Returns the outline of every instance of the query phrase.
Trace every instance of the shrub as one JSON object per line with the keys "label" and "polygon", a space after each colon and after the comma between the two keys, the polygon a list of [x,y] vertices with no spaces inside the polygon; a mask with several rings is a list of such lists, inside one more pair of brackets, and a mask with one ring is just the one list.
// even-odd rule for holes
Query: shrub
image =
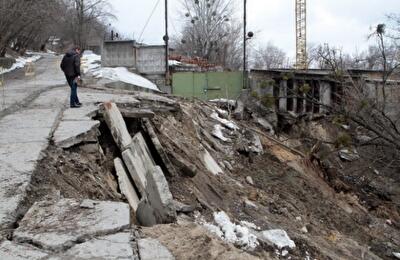
{"label": "shrub", "polygon": [[275,99],[271,94],[268,94],[264,95],[261,99],[261,104],[266,107],[268,108],[272,108],[275,104]]}

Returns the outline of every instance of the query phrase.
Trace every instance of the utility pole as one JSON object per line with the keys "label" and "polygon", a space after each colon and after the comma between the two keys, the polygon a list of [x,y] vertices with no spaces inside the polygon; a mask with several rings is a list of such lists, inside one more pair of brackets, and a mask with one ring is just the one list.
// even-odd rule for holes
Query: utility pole
{"label": "utility pole", "polygon": [[168,26],[168,0],[165,0],[165,34],[164,38],[165,44],[165,57],[166,81],[166,85],[170,84],[169,83],[169,45]]}
{"label": "utility pole", "polygon": [[247,23],[247,0],[244,0],[244,11],[243,28],[244,26],[243,33],[244,33],[243,36],[243,88],[246,89],[247,87],[247,71],[246,73],[247,67],[247,61],[246,52],[247,32],[247,27],[246,29]]}

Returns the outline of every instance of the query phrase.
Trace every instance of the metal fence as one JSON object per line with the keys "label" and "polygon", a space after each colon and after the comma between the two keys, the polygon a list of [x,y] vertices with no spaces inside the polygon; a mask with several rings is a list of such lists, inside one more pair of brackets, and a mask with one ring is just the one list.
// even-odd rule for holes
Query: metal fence
{"label": "metal fence", "polygon": [[219,99],[217,98],[236,99],[240,95],[243,85],[243,76],[241,72],[178,72],[173,74],[172,81],[172,94],[190,98],[194,97],[206,100]]}

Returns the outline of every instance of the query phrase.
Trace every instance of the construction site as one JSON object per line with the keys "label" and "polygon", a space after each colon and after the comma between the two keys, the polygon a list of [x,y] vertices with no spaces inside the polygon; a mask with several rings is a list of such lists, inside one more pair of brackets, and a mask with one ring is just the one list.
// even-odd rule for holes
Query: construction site
{"label": "construction site", "polygon": [[[254,53],[251,39],[258,33],[248,30],[247,0],[241,1],[238,37],[225,38],[232,29],[226,11],[231,2],[223,0],[182,1],[182,19],[187,19],[182,36],[173,38],[169,32],[168,7],[172,5],[165,0],[165,21],[162,25],[164,44],[145,44],[138,38],[129,39],[110,24],[102,25],[100,21],[64,33],[54,21],[59,20],[61,28],[66,24],[59,12],[55,11],[55,20],[43,21],[40,37],[11,36],[13,28],[6,15],[22,7],[64,11],[69,17],[76,12],[78,22],[103,14],[109,0],[40,1],[36,4],[17,0],[13,3],[0,0],[2,7],[0,11],[0,260],[91,259],[129,259],[148,260],[225,259],[380,260],[400,259],[400,48],[388,44],[400,38],[389,37],[389,26],[378,24],[371,35],[377,42],[375,55],[351,59],[333,48],[323,44],[313,52],[307,45],[309,0],[292,0],[290,12],[294,13],[295,55],[290,65],[261,63],[261,49]],[[65,69],[61,70],[71,48],[75,51],[72,63],[76,73],[71,84]],[[216,26],[205,35],[197,35],[204,24]],[[160,2],[154,1],[146,27]],[[3,26],[10,32],[8,43],[1,34]],[[235,43],[234,38],[241,38],[236,51],[228,43]],[[210,34],[219,27],[227,34]],[[73,94],[76,89],[80,100],[74,103]],[[89,28],[103,28],[99,35]],[[378,55],[372,66],[365,65]]]}

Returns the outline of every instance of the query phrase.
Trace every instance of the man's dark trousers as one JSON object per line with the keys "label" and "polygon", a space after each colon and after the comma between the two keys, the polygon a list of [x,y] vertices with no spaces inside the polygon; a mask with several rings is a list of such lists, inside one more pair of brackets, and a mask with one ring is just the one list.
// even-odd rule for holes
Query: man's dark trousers
{"label": "man's dark trousers", "polygon": [[70,106],[74,106],[78,104],[80,104],[77,93],[77,87],[78,87],[77,83],[75,79],[75,77],[68,77],[67,75],[67,81],[71,89],[70,100]]}

